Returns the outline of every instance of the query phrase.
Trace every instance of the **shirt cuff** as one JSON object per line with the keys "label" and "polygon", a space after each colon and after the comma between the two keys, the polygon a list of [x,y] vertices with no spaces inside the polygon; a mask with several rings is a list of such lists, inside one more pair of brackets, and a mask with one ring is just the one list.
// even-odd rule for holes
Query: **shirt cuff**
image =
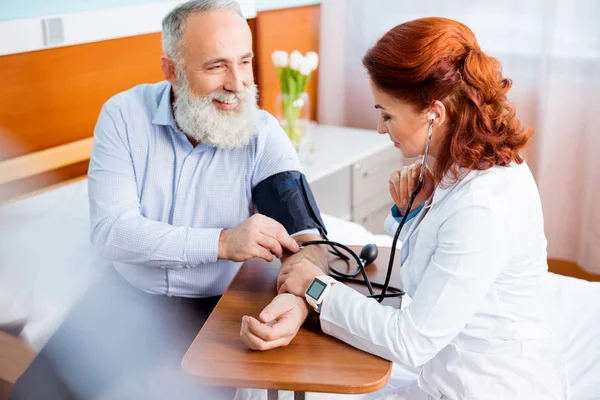
{"label": "shirt cuff", "polygon": [[321,236],[320,231],[317,229],[306,229],[297,232],[290,235],[292,237],[294,237],[302,235],[308,235],[308,234],[312,235]]}
{"label": "shirt cuff", "polygon": [[[403,217],[402,213],[400,211],[396,205],[394,204],[391,209],[391,214],[398,223],[400,223]],[[419,213],[423,208],[425,203],[422,203],[418,208],[414,210],[409,213],[407,218],[407,222],[419,214]]]}
{"label": "shirt cuff", "polygon": [[222,230],[217,228],[211,229],[206,229],[188,228],[188,230],[185,245],[185,257],[188,267],[195,267],[201,264],[217,262],[218,257],[218,247],[220,234]]}

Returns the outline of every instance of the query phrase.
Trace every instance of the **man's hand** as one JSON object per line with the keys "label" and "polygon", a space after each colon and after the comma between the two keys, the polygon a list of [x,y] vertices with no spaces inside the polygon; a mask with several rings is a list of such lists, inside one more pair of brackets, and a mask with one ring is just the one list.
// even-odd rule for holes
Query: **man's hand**
{"label": "man's hand", "polygon": [[[309,308],[302,293],[300,297],[285,293],[277,296],[272,301],[261,313],[258,320],[249,316],[243,316],[240,334],[243,342],[250,348],[254,350],[265,350],[288,345],[295,336],[309,314]],[[282,264],[279,275],[289,272],[292,265],[302,262],[309,262],[321,271],[319,275],[327,273],[328,266],[327,261],[327,249],[321,245],[310,245],[294,254],[284,251],[281,257]],[[310,240],[320,240],[321,236],[309,235],[301,235],[294,238],[300,243]],[[279,291],[279,277],[277,287]]]}
{"label": "man's hand", "polygon": [[295,336],[308,315],[308,306],[302,298],[287,293],[278,295],[271,302],[260,314],[258,320],[250,316],[243,316],[242,321],[240,335],[243,342],[252,350],[267,350],[288,345]]}
{"label": "man's hand", "polygon": [[295,254],[299,249],[297,242],[291,237],[280,223],[270,218],[260,214],[255,214],[238,225],[232,228],[221,231],[218,248],[218,258],[241,262],[254,258],[261,258],[269,262],[273,260],[273,254],[280,259],[284,253],[284,248]]}

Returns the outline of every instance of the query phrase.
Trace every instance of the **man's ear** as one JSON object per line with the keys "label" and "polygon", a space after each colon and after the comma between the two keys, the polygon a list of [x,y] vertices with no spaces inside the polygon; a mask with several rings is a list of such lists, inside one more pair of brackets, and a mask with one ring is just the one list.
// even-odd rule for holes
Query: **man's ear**
{"label": "man's ear", "polygon": [[170,82],[174,88],[176,81],[176,69],[175,64],[171,58],[163,54],[160,58],[160,65],[163,73],[166,80]]}

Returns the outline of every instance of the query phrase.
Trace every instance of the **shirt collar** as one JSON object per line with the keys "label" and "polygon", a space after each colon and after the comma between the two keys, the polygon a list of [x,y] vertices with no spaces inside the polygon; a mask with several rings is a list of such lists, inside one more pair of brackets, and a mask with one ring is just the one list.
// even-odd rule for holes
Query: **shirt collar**
{"label": "shirt collar", "polygon": [[152,123],[157,125],[170,126],[177,128],[174,118],[171,105],[171,98],[172,88],[171,84],[167,82],[158,105],[154,112]]}

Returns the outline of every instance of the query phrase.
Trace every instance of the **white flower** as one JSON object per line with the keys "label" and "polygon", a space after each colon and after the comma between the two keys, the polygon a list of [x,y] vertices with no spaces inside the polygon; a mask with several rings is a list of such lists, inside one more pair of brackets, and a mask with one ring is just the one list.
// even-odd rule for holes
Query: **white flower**
{"label": "white flower", "polygon": [[303,57],[300,64],[298,71],[299,71],[301,75],[308,76],[310,75],[313,70],[311,61],[307,57]]}
{"label": "white flower", "polygon": [[272,54],[272,61],[275,67],[278,68],[288,67],[289,58],[288,53],[284,51],[274,51]]}
{"label": "white flower", "polygon": [[304,58],[300,52],[296,50],[291,53],[289,60],[289,64],[291,69],[297,71],[300,69],[300,66]]}
{"label": "white flower", "polygon": [[311,69],[312,70],[316,70],[318,66],[319,62],[319,57],[317,53],[315,52],[307,52],[305,58],[309,60],[310,61]]}

